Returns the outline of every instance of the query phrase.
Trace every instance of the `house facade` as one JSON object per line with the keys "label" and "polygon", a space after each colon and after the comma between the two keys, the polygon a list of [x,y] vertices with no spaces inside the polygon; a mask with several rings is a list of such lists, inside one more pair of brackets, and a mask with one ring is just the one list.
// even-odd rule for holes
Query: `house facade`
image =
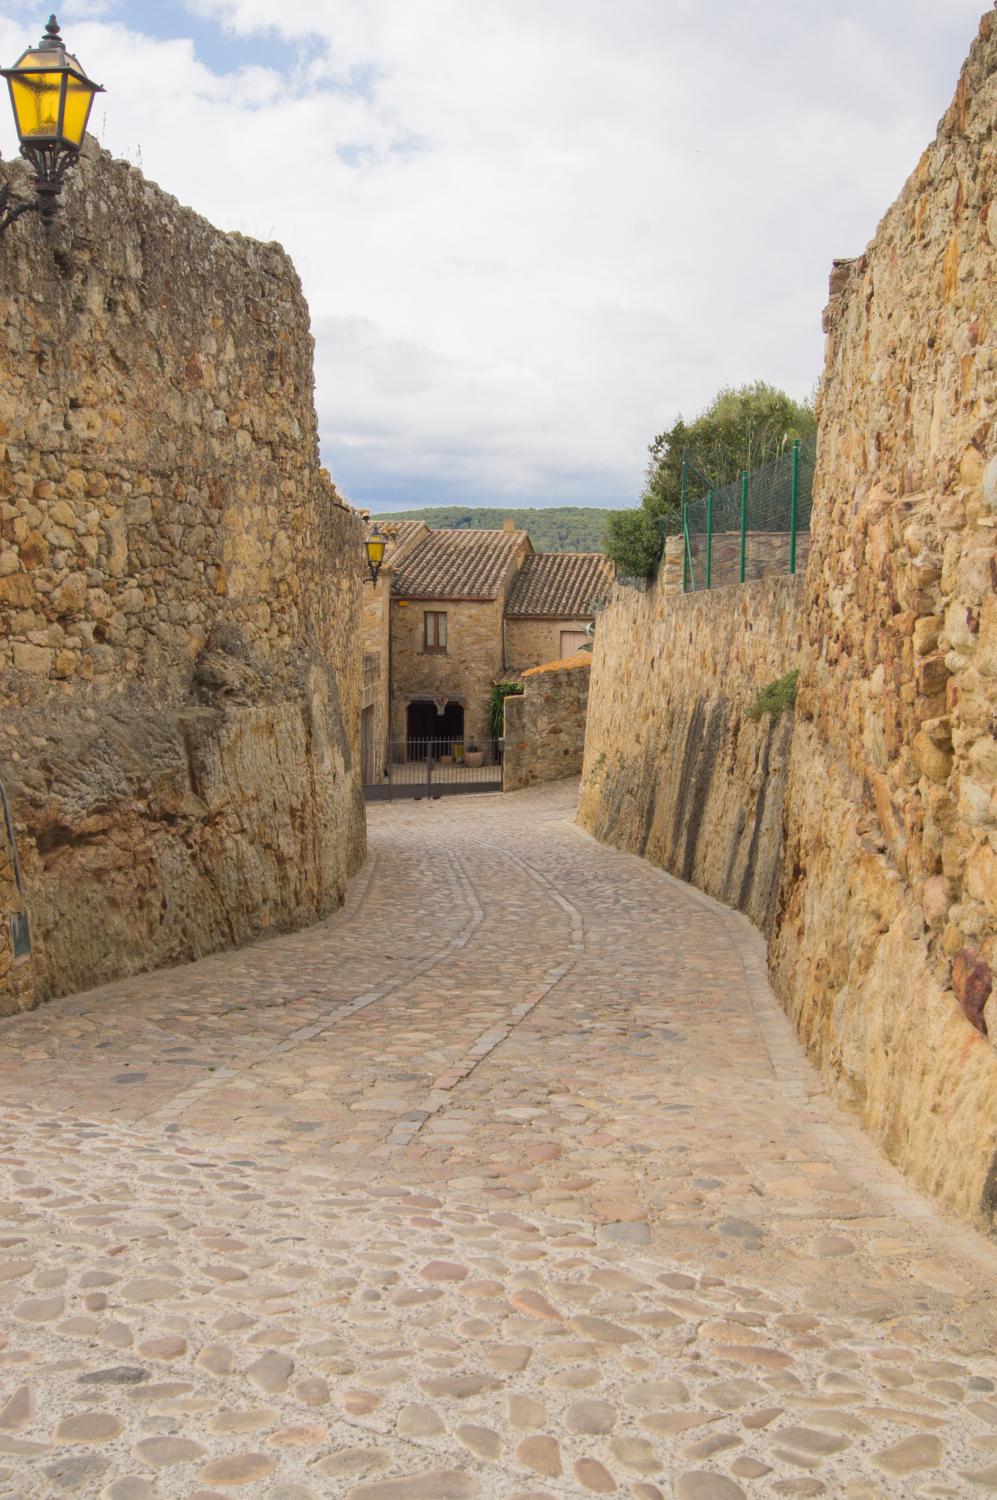
{"label": "house facade", "polygon": [[490,740],[489,711],[493,685],[533,666],[573,653],[588,640],[586,629],[593,617],[592,602],[609,594],[613,565],[601,554],[537,554],[527,533],[507,525],[501,530],[430,530],[423,522],[384,522],[378,524],[388,543],[379,577],[364,586],[365,699],[362,738],[365,782],[378,781],[389,756],[421,758],[427,744],[478,746]]}

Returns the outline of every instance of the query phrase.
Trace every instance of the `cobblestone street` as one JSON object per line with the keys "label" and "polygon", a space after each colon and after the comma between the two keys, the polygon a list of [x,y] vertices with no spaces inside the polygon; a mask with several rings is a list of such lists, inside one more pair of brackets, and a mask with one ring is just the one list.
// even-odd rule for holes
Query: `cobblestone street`
{"label": "cobblestone street", "polygon": [[311,930],[55,1002],[0,1024],[0,1494],[8,1500],[70,1495],[116,1500],[204,1500],[237,1494],[279,1500],[522,1500],[612,1494],[639,1500],[740,1500],[744,1497],[959,1497],[997,1492],[997,1252],[914,1195],[822,1091],[766,985],[762,942],[746,921],[640,861],[599,846],[573,827],[574,783],[519,793],[370,808],[370,856],[343,911]]}

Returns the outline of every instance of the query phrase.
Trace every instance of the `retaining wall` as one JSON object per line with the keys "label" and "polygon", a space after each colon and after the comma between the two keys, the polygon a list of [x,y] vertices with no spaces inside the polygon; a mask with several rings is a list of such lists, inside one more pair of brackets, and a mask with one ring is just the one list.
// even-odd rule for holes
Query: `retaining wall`
{"label": "retaining wall", "polygon": [[503,791],[512,791],[534,784],[578,775],[582,767],[591,664],[591,656],[587,653],[530,669],[524,673],[524,694],[507,696],[504,703],[505,745],[503,760]]}
{"label": "retaining wall", "polygon": [[[307,922],[336,907],[364,850],[363,808],[357,778],[361,526],[319,467],[308,313],[294,269],[281,248],[222,233],[91,144],[66,187],[64,210],[50,236],[36,219],[24,218],[5,236],[0,283],[0,770],[13,807],[34,932],[36,995],[56,994]],[[0,976],[0,1013],[26,1003]]]}
{"label": "retaining wall", "polygon": [[[825,324],[829,337],[821,392],[810,556],[804,590],[780,579],[678,600],[668,592],[681,556],[668,556],[659,585],[647,595],[619,595],[597,628],[580,818],[597,835],[645,854],[745,911],[768,933],[772,981],[825,1079],[914,1180],[959,1214],[991,1227],[997,1222],[997,782],[997,394],[993,287],[997,252],[997,25],[989,11],[938,133],[863,256],[835,266]],[[801,666],[795,717],[746,729],[744,709],[752,683]]]}

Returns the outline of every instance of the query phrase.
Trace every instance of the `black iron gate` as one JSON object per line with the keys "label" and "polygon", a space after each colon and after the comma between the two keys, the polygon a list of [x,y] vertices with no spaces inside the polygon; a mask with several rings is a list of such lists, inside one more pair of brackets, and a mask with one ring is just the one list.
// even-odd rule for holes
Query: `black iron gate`
{"label": "black iron gate", "polygon": [[364,784],[365,801],[387,800],[500,791],[502,783],[501,742],[491,741],[461,743],[443,739],[407,739],[391,742],[380,781]]}

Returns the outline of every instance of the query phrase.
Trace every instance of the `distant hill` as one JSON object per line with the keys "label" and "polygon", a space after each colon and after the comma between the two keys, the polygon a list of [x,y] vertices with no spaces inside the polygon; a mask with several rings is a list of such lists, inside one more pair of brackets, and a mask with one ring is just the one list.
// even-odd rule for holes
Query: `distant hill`
{"label": "distant hill", "polygon": [[399,511],[373,517],[384,522],[407,519],[424,521],[431,529],[501,529],[505,517],[513,518],[519,530],[528,530],[536,551],[555,552],[594,552],[602,550],[609,509],[589,507],[561,507],[508,509],[449,506]]}

